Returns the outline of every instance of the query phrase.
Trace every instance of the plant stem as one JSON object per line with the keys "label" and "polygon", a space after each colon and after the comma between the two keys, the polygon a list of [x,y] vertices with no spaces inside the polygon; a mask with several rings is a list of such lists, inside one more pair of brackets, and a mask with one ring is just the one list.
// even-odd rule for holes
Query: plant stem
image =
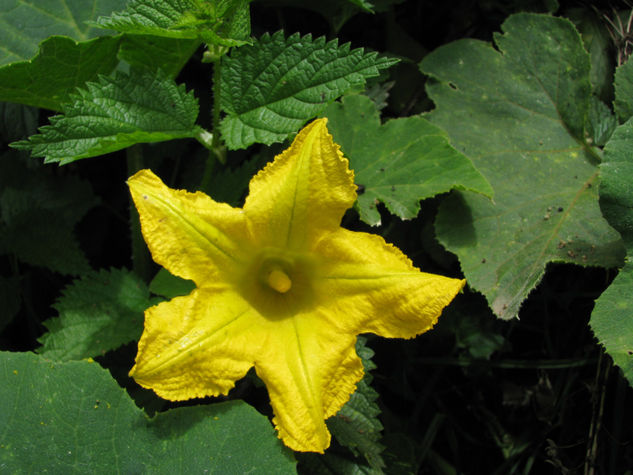
{"label": "plant stem", "polygon": [[213,64],[213,99],[212,122],[212,130],[213,134],[212,145],[215,151],[220,145],[219,133],[220,113],[220,101],[221,79],[221,60],[219,57]]}
{"label": "plant stem", "polygon": [[[138,212],[130,196],[130,212],[129,217],[131,237],[132,263],[132,268],[135,273],[141,277],[144,281],[149,282],[151,275],[151,265],[150,256],[141,232],[140,222]],[[127,167],[128,176],[131,176],[144,167],[141,145],[135,145],[126,149]]]}
{"label": "plant stem", "polygon": [[226,149],[220,140],[219,124],[220,122],[220,99],[221,77],[221,59],[219,58],[213,61],[213,95],[212,118],[212,129],[211,150],[208,156],[200,186],[200,190],[207,190],[215,165],[216,159],[225,166],[226,162]]}

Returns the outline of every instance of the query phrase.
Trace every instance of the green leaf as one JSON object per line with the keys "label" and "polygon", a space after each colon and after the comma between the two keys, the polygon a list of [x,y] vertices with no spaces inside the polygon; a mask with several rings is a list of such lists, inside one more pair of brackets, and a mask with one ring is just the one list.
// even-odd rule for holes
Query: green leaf
{"label": "green leaf", "polygon": [[269,421],[254,409],[241,401],[232,401],[204,406],[184,407],[161,413],[150,419],[138,408],[123,389],[118,386],[107,371],[94,362],[80,361],[57,363],[30,353],[15,353],[1,352],[0,357],[0,438],[0,465],[6,473],[55,473],[74,474],[97,473],[153,473],[162,474],[185,473],[243,473],[280,474],[295,473],[295,463],[290,452],[277,438]]}
{"label": "green leaf", "polygon": [[77,87],[83,86],[85,82],[96,79],[99,74],[109,74],[118,64],[117,54],[121,37],[105,37],[81,42],[65,37],[56,36],[42,42],[38,54],[31,60],[14,63],[0,68],[0,101],[10,101],[59,111]]}
{"label": "green leaf", "polygon": [[[338,446],[334,445],[322,455],[311,453],[297,454],[302,473],[313,474],[357,474],[361,473],[372,474],[382,474],[385,464],[381,454],[384,448],[380,441],[383,427],[378,418],[380,410],[376,402],[378,395],[371,386],[372,378],[370,371],[376,367],[371,359],[375,353],[366,344],[366,337],[357,337],[356,350],[363,363],[365,374],[350,399],[337,414],[326,421],[329,429],[339,446],[345,447],[351,452],[341,450]],[[360,457],[364,458],[365,462]]]}
{"label": "green leaf", "polygon": [[90,267],[84,254],[81,250],[73,231],[75,226],[88,210],[99,202],[88,183],[72,175],[56,175],[48,168],[29,166],[13,151],[0,156],[0,254],[5,253],[12,254],[23,261],[36,266],[43,266],[60,273],[75,275],[89,271]]}
{"label": "green leaf", "polygon": [[344,97],[342,103],[332,103],[324,112],[328,119],[328,128],[350,162],[359,190],[358,204],[361,219],[372,225],[380,224],[380,215],[375,205],[379,201],[383,202],[392,213],[404,219],[415,217],[420,209],[419,201],[456,188],[472,190],[492,196],[492,189],[486,180],[473,166],[472,162],[449,144],[447,134],[423,118],[418,116],[390,120],[381,125],[379,114],[370,98],[360,95]]}
{"label": "green leaf", "polygon": [[327,420],[328,427],[338,443],[350,449],[355,456],[362,456],[369,464],[372,469],[380,470],[385,467],[381,454],[385,447],[379,443],[383,427],[378,418],[381,411],[376,403],[379,394],[370,386],[373,378],[369,372],[376,367],[371,359],[375,353],[366,344],[366,339],[359,336],[356,346],[357,353],[362,360],[365,373],[364,377],[357,385],[356,391],[351,395],[350,399],[335,416]]}
{"label": "green leaf", "polygon": [[72,96],[73,102],[64,106],[64,114],[50,118],[51,125],[40,127],[40,134],[31,137],[27,140],[10,144],[15,148],[31,151],[34,157],[45,157],[45,163],[57,162],[66,164],[79,159],[101,155],[122,149],[138,143],[157,142],[188,137],[195,137],[201,130],[195,123],[198,113],[197,101],[191,92],[187,94],[184,85],[178,85],[159,71],[155,72],[132,70],[129,76],[119,72],[115,78],[101,76],[98,83],[88,83],[87,88]]}
{"label": "green leaf", "polygon": [[165,269],[161,268],[149,284],[149,289],[153,294],[158,295],[167,299],[173,299],[174,297],[187,295],[193,291],[195,287],[195,283],[192,282],[173,275]]}
{"label": "green leaf", "polygon": [[615,85],[615,92],[614,109],[619,120],[622,123],[626,122],[629,118],[633,116],[633,61],[630,60],[625,63],[616,69],[614,87]]}
{"label": "green leaf", "polygon": [[247,43],[250,32],[249,0],[131,0],[124,11],[113,14],[109,17],[100,17],[94,25],[129,34],[140,35],[148,35],[171,38],[201,40],[208,44],[227,46],[237,46]]}
{"label": "green leaf", "polygon": [[43,322],[49,331],[38,340],[42,345],[37,351],[50,359],[61,360],[79,359],[99,356],[124,344],[139,339],[143,328],[143,311],[151,305],[148,288],[138,276],[127,270],[112,269],[91,272],[76,280],[62,291],[62,295],[53,306],[60,316]]}
{"label": "green leaf", "polygon": [[[632,294],[633,286],[633,263],[628,262],[620,271],[609,287],[605,290],[597,300],[591,315],[590,325],[597,338],[612,358],[615,364],[619,366],[631,386],[633,386],[633,302]],[[629,253],[633,253],[633,248],[629,248]]]}
{"label": "green leaf", "polygon": [[611,112],[610,108],[595,96],[592,95],[590,105],[587,124],[587,133],[593,144],[603,147],[607,142],[617,126],[617,120],[615,115]]}
{"label": "green leaf", "polygon": [[463,40],[441,47],[423,60],[420,68],[434,78],[426,87],[436,106],[429,119],[447,131],[454,146],[471,158],[475,166],[491,184],[495,193],[494,202],[470,192],[456,192],[440,206],[436,224],[439,240],[449,249],[457,254],[470,286],[484,294],[494,312],[503,319],[518,316],[520,305],[541,278],[548,262],[564,262],[605,267],[621,265],[623,251],[619,236],[606,222],[598,206],[596,152],[584,143],[584,128],[590,100],[589,58],[573,25],[565,19],[533,14],[518,14],[509,17],[502,26],[504,34],[496,36],[497,50],[482,41]]}
{"label": "green leaf", "polygon": [[52,36],[59,35],[67,36],[79,41],[85,41],[95,37],[108,34],[109,32],[91,27],[87,22],[101,16],[122,8],[127,0],[101,0],[97,1],[75,0],[47,0],[27,1],[5,0],[0,8],[0,43],[3,47],[0,51],[0,65],[31,59],[36,54],[42,41]]}
{"label": "green leaf", "polygon": [[633,117],[624,124],[617,128],[605,149],[604,160],[600,166],[601,178],[601,206],[606,218],[620,233],[627,248],[627,262],[609,287],[598,299],[591,316],[590,324],[596,336],[616,363],[622,370],[629,383],[633,385],[633,266],[633,193],[630,188],[633,181]]}
{"label": "green leaf", "polygon": [[620,233],[629,252],[629,258],[633,255],[633,210],[633,192],[631,186],[633,182],[633,118],[616,129],[611,139],[605,148],[604,159],[600,166],[601,180],[601,207],[606,218]]}
{"label": "green leaf", "polygon": [[363,49],[350,49],[349,43],[339,46],[336,39],[328,42],[322,37],[313,40],[310,34],[303,37],[296,33],[285,39],[282,31],[271,35],[265,34],[255,44],[236,49],[222,59],[223,63],[220,92],[222,109],[227,113],[220,126],[223,138],[230,149],[245,148],[254,143],[269,144],[282,141],[295,132],[307,121],[321,113],[329,103],[346,92],[364,87],[367,78],[378,76],[380,71],[396,63],[396,59],[380,57],[375,53],[365,53]]}

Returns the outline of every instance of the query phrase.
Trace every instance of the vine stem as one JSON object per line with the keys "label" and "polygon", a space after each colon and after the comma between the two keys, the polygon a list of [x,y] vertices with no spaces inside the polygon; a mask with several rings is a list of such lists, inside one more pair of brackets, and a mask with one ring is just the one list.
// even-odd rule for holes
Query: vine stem
{"label": "vine stem", "polygon": [[216,160],[223,164],[226,164],[226,149],[220,140],[219,124],[220,122],[220,105],[221,73],[221,58],[218,58],[213,61],[213,83],[212,87],[213,93],[212,118],[212,130],[211,151],[207,159],[202,179],[199,188],[206,191],[210,182],[215,165]]}
{"label": "vine stem", "polygon": [[[151,262],[149,252],[142,235],[139,215],[130,195],[130,210],[129,217],[131,237],[132,265],[133,271],[145,281],[149,282],[151,275]],[[127,168],[128,176],[131,176],[144,167],[143,155],[142,154],[141,145],[137,144],[126,149]]]}

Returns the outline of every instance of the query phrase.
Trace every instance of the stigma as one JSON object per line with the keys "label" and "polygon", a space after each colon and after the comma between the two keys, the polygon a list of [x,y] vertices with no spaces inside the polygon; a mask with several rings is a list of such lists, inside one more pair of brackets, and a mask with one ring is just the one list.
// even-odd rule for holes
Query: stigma
{"label": "stigma", "polygon": [[289,291],[292,286],[292,282],[288,275],[284,271],[279,268],[273,268],[269,273],[267,277],[266,282],[270,288],[280,293],[285,293]]}

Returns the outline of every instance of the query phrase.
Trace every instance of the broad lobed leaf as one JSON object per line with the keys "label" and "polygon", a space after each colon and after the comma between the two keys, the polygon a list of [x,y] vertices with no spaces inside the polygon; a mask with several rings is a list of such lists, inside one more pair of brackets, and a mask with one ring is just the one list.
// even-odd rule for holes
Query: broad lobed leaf
{"label": "broad lobed leaf", "polygon": [[295,463],[291,453],[277,438],[269,421],[247,404],[239,401],[173,409],[149,419],[134,403],[123,389],[113,380],[108,371],[91,361],[55,362],[34,354],[0,352],[0,407],[5,408],[0,413],[0,467],[9,473],[41,473],[46,472],[72,474],[97,473],[232,473],[295,474]]}
{"label": "broad lobed leaf", "polygon": [[8,101],[60,111],[77,87],[83,86],[85,82],[95,80],[99,74],[110,74],[118,63],[117,55],[122,37],[105,37],[79,42],[67,37],[54,36],[42,42],[38,53],[34,58],[24,61],[13,63],[0,68],[0,101]]}
{"label": "broad lobed leaf", "polygon": [[428,118],[447,131],[454,146],[468,156],[491,184],[495,193],[493,202],[470,192],[454,193],[440,208],[436,224],[439,240],[450,250],[457,254],[469,284],[484,294],[494,312],[503,319],[517,316],[522,302],[539,281],[548,262],[567,262],[581,265],[616,266],[622,262],[623,249],[618,235],[604,219],[598,205],[598,156],[584,141],[584,129],[591,91],[589,79],[589,58],[575,29],[568,20],[535,14],[515,14],[502,25],[503,34],[495,38],[499,51],[481,41],[463,40],[441,47],[423,60],[420,68],[432,77],[426,89],[437,106]]}
{"label": "broad lobed leaf", "polygon": [[[612,357],[614,361],[622,370],[629,383],[633,384],[633,264],[633,196],[631,185],[633,181],[633,117],[617,129],[605,149],[604,159],[600,166],[601,180],[601,206],[605,216],[620,233],[627,248],[627,262],[606,291],[597,300],[591,316],[590,324],[596,336]],[[629,97],[621,97],[623,90],[619,89],[618,96],[622,104],[630,104],[633,100]]]}
{"label": "broad lobed leaf", "polygon": [[178,85],[159,71],[132,70],[129,76],[120,72],[113,78],[101,76],[98,83],[87,83],[87,88],[72,96],[73,101],[63,107],[64,114],[50,118],[51,125],[40,127],[40,134],[32,136],[27,140],[14,143],[13,147],[24,150],[30,150],[35,157],[45,157],[45,163],[57,162],[66,164],[82,158],[92,157],[119,150],[138,143],[148,143],[196,136],[201,130],[195,123],[198,113],[197,101],[191,92],[187,94],[184,85]]}
{"label": "broad lobed leaf", "polygon": [[230,149],[245,148],[254,143],[269,144],[282,141],[324,110],[328,103],[347,92],[364,86],[366,79],[377,76],[384,69],[396,63],[396,59],[380,57],[375,53],[366,53],[362,48],[350,49],[349,43],[339,46],[336,39],[328,42],[322,37],[313,40],[311,35],[301,36],[296,33],[285,39],[282,31],[272,35],[266,34],[253,44],[236,49],[228,56],[224,56],[220,90],[221,107],[227,115],[222,121],[220,126],[223,138]]}
{"label": "broad lobed leaf", "polygon": [[0,52],[0,66],[7,64],[31,59],[37,52],[41,42],[51,36],[60,35],[66,36],[78,41],[85,41],[102,35],[106,35],[110,32],[91,26],[88,22],[100,16],[122,8],[127,0],[35,0],[25,1],[7,0],[0,5],[0,44],[4,45]]}
{"label": "broad lobed leaf", "polygon": [[420,116],[389,120],[381,125],[379,114],[370,98],[363,96],[344,96],[342,102],[329,105],[324,114],[329,118],[328,128],[350,162],[359,191],[358,204],[361,219],[371,225],[380,225],[380,215],[376,207],[378,201],[383,202],[392,213],[404,219],[415,218],[420,208],[419,201],[456,188],[470,190],[490,196],[493,190],[487,181],[474,167],[470,160],[450,145],[446,133]]}

